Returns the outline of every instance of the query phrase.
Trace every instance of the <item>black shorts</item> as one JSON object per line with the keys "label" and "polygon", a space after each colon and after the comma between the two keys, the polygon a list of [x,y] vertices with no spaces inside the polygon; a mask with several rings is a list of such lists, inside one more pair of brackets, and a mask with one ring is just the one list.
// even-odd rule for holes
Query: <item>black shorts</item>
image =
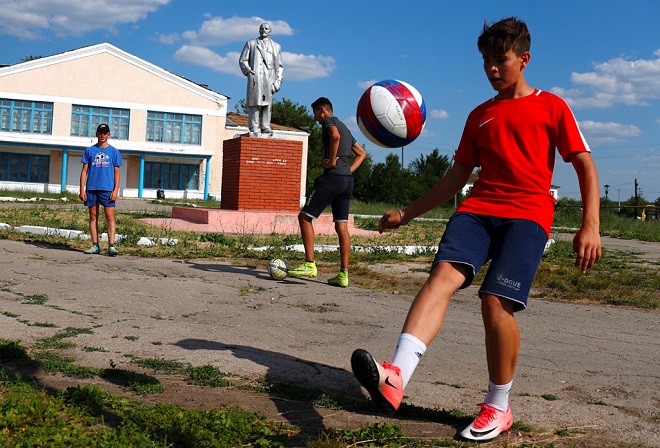
{"label": "black shorts", "polygon": [[309,194],[304,206],[300,212],[314,219],[318,218],[328,205],[331,205],[334,222],[348,222],[350,202],[354,185],[353,175],[323,175],[316,178],[312,191]]}

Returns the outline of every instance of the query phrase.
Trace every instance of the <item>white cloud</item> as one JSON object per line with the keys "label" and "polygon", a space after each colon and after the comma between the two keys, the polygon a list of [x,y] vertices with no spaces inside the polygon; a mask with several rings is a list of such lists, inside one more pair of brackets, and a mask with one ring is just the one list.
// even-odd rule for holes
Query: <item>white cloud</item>
{"label": "white cloud", "polygon": [[240,52],[230,52],[225,56],[221,56],[209,49],[201,46],[183,45],[174,54],[174,59],[181,62],[205,67],[217,72],[227,74],[233,74],[237,76],[243,76],[238,64]]}
{"label": "white cloud", "polygon": [[102,29],[117,33],[116,26],[127,23],[134,23],[147,17],[148,13],[155,11],[160,7],[167,4],[171,0],[98,0],[82,2],[75,0],[30,0],[16,1],[0,0],[0,33],[10,35],[29,40],[42,38],[47,34],[51,33],[58,36],[79,36],[91,31]]}
{"label": "white cloud", "polygon": [[627,125],[611,122],[598,122],[588,120],[579,122],[580,130],[588,137],[588,141],[593,144],[596,143],[600,144],[617,142],[623,139],[641,135],[641,131],[637,126],[631,125]]}
{"label": "white cloud", "polygon": [[660,50],[656,50],[651,59],[646,59],[631,60],[620,57],[601,63],[594,64],[594,72],[580,73],[572,73],[571,80],[575,88],[567,89],[555,86],[552,91],[563,97],[573,108],[609,108],[617,105],[640,106],[648,106],[651,101],[660,99]]}
{"label": "white cloud", "polygon": [[[243,76],[238,66],[240,51],[230,52],[223,56],[208,48],[236,42],[244,43],[259,36],[259,28],[262,23],[267,22],[271,24],[273,40],[278,41],[278,36],[290,36],[294,34],[294,30],[283,20],[267,20],[257,16],[224,18],[219,16],[208,16],[198,30],[190,30],[179,33],[158,36],[161,43],[170,44],[180,41],[189,41],[175,52],[174,58],[181,62],[207,67],[217,72]],[[334,71],[336,64],[334,58],[329,56],[300,54],[282,51],[282,57],[285,81],[293,80],[298,81],[327,77]]]}
{"label": "white cloud", "polygon": [[430,111],[430,118],[437,119],[447,119],[449,116],[448,111],[435,109]]}
{"label": "white cloud", "polygon": [[306,80],[320,78],[329,76],[334,70],[336,66],[334,58],[328,56],[316,55],[305,55],[286,52],[282,52],[282,57],[283,61],[285,78],[292,80]]}
{"label": "white cloud", "polygon": [[287,22],[280,20],[273,21],[267,20],[257,16],[249,17],[237,17],[225,18],[219,16],[215,17],[211,17],[204,21],[198,30],[191,30],[183,32],[180,37],[186,40],[189,40],[191,44],[202,46],[209,46],[222,45],[233,42],[244,41],[255,38],[259,36],[259,28],[262,23],[267,22],[271,25],[272,35],[273,39],[277,41],[277,36],[290,36],[294,34],[294,31]]}
{"label": "white cloud", "polygon": [[[219,73],[232,74],[240,77],[244,76],[240,70],[238,62],[241,52],[230,52],[223,56],[218,54],[212,50],[202,46],[188,45],[183,45],[175,52],[174,57],[177,61],[190,64],[206,67]],[[282,56],[284,68],[284,76],[286,80],[306,80],[329,76],[335,67],[335,61],[331,57],[308,55],[303,55],[286,52],[282,52]]]}
{"label": "white cloud", "polygon": [[358,87],[365,90],[370,87],[374,84],[380,81],[376,80],[369,80],[367,81],[359,81],[358,83]]}

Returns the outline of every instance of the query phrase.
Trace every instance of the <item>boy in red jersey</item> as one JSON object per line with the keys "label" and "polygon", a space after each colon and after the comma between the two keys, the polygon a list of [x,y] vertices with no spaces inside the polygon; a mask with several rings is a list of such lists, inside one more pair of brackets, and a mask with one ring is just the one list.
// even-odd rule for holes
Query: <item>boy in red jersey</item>
{"label": "boy in red jersey", "polygon": [[551,184],[556,148],[565,162],[572,163],[578,176],[583,204],[582,224],[573,241],[577,267],[585,274],[601,256],[599,228],[599,192],[597,172],[587,144],[568,105],[558,96],[531,87],[525,80],[524,71],[530,60],[530,35],[525,23],[515,18],[507,18],[484,28],[478,40],[478,48],[482,55],[486,75],[497,95],[474,109],[468,117],[452,169],[424,195],[403,210],[386,212],[379,222],[379,231],[400,226],[440,205],[454,196],[465,184],[475,168],[480,167],[479,177],[470,194],[450,220],[441,241],[428,279],[412,303],[402,330],[392,363],[378,364],[367,351],[359,349],[353,353],[351,361],[355,376],[367,390],[376,404],[387,411],[394,412],[403,400],[403,391],[426,348],[439,332],[452,294],[457,290],[469,286],[480,268],[490,259],[491,263],[479,292],[484,328],[489,379],[488,391],[475,420],[459,434],[464,438],[478,441],[491,439],[512,426],[513,419],[508,399],[515,371],[520,344],[520,335],[514,313],[526,308],[528,294],[548,238],[554,210],[554,199],[549,192]]}

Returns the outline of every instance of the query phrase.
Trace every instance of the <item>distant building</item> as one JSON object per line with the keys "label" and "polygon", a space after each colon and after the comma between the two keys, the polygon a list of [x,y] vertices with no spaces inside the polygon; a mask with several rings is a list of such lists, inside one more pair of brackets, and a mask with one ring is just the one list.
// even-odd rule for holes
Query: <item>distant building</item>
{"label": "distant building", "polygon": [[[160,187],[166,191],[166,197],[197,198],[220,197],[222,182],[223,142],[247,132],[247,118],[228,112],[228,97],[145,61],[107,43],[103,43],[0,68],[0,188],[44,192],[78,192],[81,166],[80,159],[85,148],[96,143],[96,129],[99,123],[108,123],[111,129],[111,144],[119,149],[124,159],[119,196],[155,198]],[[301,130],[272,124],[277,138],[302,141],[301,201],[305,198],[306,166],[309,134]]]}
{"label": "distant building", "polygon": [[[464,196],[468,196],[474,184],[478,178],[478,173],[472,173],[469,178],[468,181],[462,189],[460,193]],[[551,185],[550,192],[555,199],[555,200],[559,200],[558,192],[559,186]]]}

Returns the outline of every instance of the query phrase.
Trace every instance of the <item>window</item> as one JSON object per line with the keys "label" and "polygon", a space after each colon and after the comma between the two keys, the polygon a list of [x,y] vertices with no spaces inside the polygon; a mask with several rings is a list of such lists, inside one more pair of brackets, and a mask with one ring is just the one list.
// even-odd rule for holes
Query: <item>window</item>
{"label": "window", "polygon": [[49,156],[43,155],[38,155],[14,153],[0,153],[0,181],[32,182],[37,183],[49,183],[49,178],[50,160]]}
{"label": "window", "polygon": [[104,123],[108,124],[110,128],[112,139],[128,140],[129,130],[130,113],[128,109],[118,109],[78,105],[73,105],[72,109],[71,124],[71,136],[92,137],[96,135],[96,130],[99,124]]}
{"label": "window", "polygon": [[174,190],[197,190],[199,183],[199,165],[185,164],[150,162],[145,162],[144,177],[143,188],[160,188]]}
{"label": "window", "polygon": [[22,132],[27,133],[52,134],[53,103],[28,101],[5,99],[0,99],[0,130],[8,132]]}
{"label": "window", "polygon": [[173,143],[182,144],[201,145],[202,116],[198,115],[191,115],[149,111],[147,118],[147,131],[146,140],[153,142]]}

